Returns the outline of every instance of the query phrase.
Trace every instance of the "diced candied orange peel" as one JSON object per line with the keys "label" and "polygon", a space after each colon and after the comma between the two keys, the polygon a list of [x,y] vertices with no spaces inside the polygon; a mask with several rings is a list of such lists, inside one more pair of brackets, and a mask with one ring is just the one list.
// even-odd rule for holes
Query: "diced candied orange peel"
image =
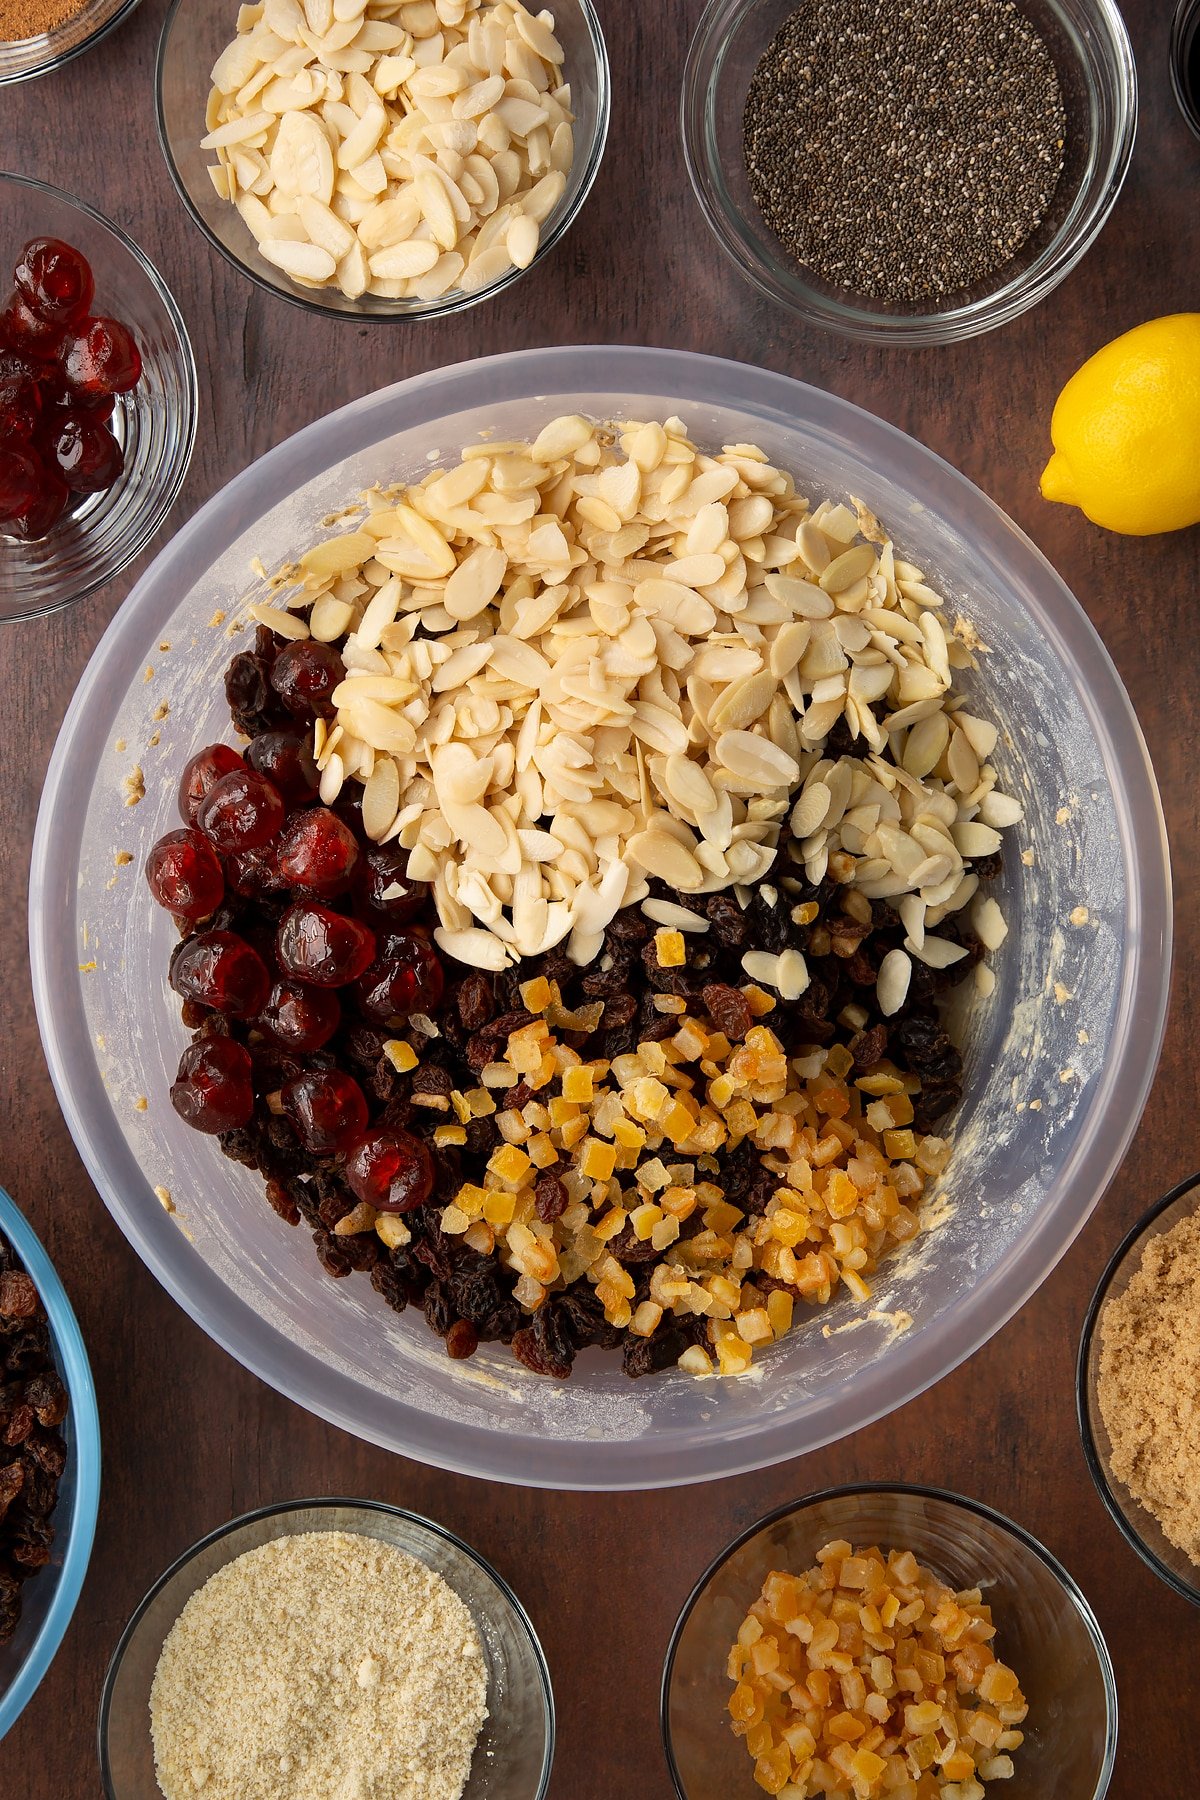
{"label": "diced candied orange peel", "polygon": [[[754,1760],[754,1780],[766,1793],[871,1800],[891,1795],[916,1800],[984,1793],[984,1782],[1014,1773],[1008,1751],[1019,1747],[1027,1707],[1015,1672],[996,1660],[988,1646],[996,1630],[978,1589],[953,1593],[907,1551],[857,1550],[837,1539],[820,1550],[815,1567],[799,1575],[777,1570],[768,1574],[730,1649],[725,1670],[734,1687],[727,1704],[732,1728]],[[972,1650],[966,1686],[956,1676],[955,1663]]]}

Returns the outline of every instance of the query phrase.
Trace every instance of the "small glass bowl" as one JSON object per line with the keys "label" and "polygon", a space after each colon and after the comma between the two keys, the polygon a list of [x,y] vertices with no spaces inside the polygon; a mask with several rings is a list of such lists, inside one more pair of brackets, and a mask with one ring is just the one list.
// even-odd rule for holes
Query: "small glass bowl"
{"label": "small glass bowl", "polygon": [[62,1642],[77,1603],[91,1555],[100,1493],[100,1426],[94,1384],[79,1325],[55,1269],[36,1235],[7,1193],[0,1189],[0,1235],[8,1242],[36,1286],[49,1319],[55,1363],[68,1392],[69,1410],[62,1428],[67,1446],[67,1462],[60,1483],[54,1516],[55,1538],[50,1563],[22,1585],[20,1618],[15,1636],[0,1648],[0,1740],[13,1726],[47,1671]]}
{"label": "small glass bowl", "polygon": [[672,1636],[662,1678],[661,1725],[669,1770],[680,1800],[762,1800],[745,1744],[729,1730],[727,1656],[747,1611],[772,1569],[807,1571],[825,1543],[838,1538],[887,1550],[906,1549],[955,1589],[979,1586],[993,1610],[1002,1660],[1015,1669],[1029,1703],[1025,1742],[1014,1754],[1018,1792],[1064,1800],[1101,1800],[1109,1788],[1117,1742],[1117,1699],[1114,1673],[1103,1635],[1087,1601],[1064,1568],[1026,1531],[980,1503],[935,1489],[869,1484],[830,1489],[778,1509],[746,1531],[716,1559],[688,1598]]}
{"label": "small glass bowl", "polygon": [[1200,0],[1179,0],[1172,26],[1169,51],[1172,86],[1180,110],[1192,133],[1200,139]]}
{"label": "small glass bowl", "polygon": [[1099,1323],[1106,1302],[1123,1294],[1139,1268],[1148,1243],[1200,1208],[1200,1174],[1191,1176],[1168,1193],[1131,1229],[1114,1253],[1097,1286],[1083,1325],[1077,1367],[1077,1408],[1086,1461],[1100,1496],[1125,1539],[1145,1562],[1173,1591],[1200,1607],[1200,1569],[1166,1537],[1158,1523],[1111,1471],[1111,1442],[1098,1401],[1098,1385],[1101,1350]]}
{"label": "small glass bowl", "polygon": [[143,358],[143,375],[134,391],[119,398],[110,425],[124,449],[125,466],[116,483],[105,493],[83,496],[45,539],[28,543],[0,534],[0,622],[50,613],[83,599],[113,579],[151,540],[172,508],[188,468],[197,427],[197,376],[183,316],[159,273],[133,240],[88,204],[40,181],[0,170],[0,264],[9,271],[28,238],[45,235],[61,238],[81,250],[93,267],[96,285],[94,312],[119,319],[133,331]]}
{"label": "small glass bowl", "polygon": [[[260,254],[256,241],[235,207],[217,195],[208,172],[214,153],[201,149],[212,66],[234,34],[237,7],[212,0],[172,0],[161,31],[156,70],[157,121],[160,145],[172,180],[194,222],[218,251],[257,286],[301,308],[333,318],[363,321],[420,321],[460,312],[513,286],[528,270],[513,268],[489,286],[471,294],[453,290],[433,301],[389,300],[367,295],[351,300],[334,287],[314,289],[301,288]],[[555,32],[565,52],[564,71],[573,95],[575,156],[564,194],[542,227],[538,250],[529,268],[536,267],[567,232],[588,197],[602,162],[610,116],[610,71],[603,31],[591,0],[554,0]]]}
{"label": "small glass bowl", "polygon": [[681,116],[685,155],[695,195],[721,247],[755,288],[800,319],[860,341],[917,345],[957,341],[991,330],[1034,306],[1067,276],[1097,237],[1118,196],[1131,159],[1137,120],[1137,77],[1129,36],[1114,0],[1020,0],[1021,8],[1045,40],[1058,71],[1068,118],[1067,161],[1048,215],[1020,252],[985,282],[930,303],[893,304],[832,286],[793,262],[760,215],[749,185],[742,145],[742,120],[748,86],[761,57],[794,6],[794,0],[710,0],[691,43],[685,67]]}
{"label": "small glass bowl", "polygon": [[139,0],[83,0],[79,10],[52,31],[27,39],[12,41],[0,40],[0,87],[26,80],[51,72],[93,46],[124,22],[139,4]]}
{"label": "small glass bowl", "polygon": [[159,1578],[134,1613],[112,1657],[102,1691],[98,1727],[100,1768],[106,1800],[160,1800],[149,1722],[150,1690],[164,1642],[186,1603],[217,1571],[244,1553],[284,1536],[320,1531],[349,1532],[380,1539],[418,1559],[441,1576],[467,1605],[479,1635],[488,1672],[487,1715],[476,1748],[463,1800],[543,1800],[548,1790],[555,1743],[555,1712],[549,1670],[534,1628],[515,1594],[482,1557],[448,1530],[415,1514],[384,1503],[331,1497],[296,1501],[251,1512],[215,1530],[192,1547]]}

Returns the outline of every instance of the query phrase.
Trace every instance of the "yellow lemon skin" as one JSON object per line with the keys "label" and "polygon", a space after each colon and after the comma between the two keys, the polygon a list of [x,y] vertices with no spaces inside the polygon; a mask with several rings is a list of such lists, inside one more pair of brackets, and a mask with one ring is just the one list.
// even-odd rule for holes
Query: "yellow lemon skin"
{"label": "yellow lemon skin", "polygon": [[1041,493],[1047,500],[1075,505],[1094,523],[1118,533],[1141,536],[1169,532],[1200,523],[1200,313],[1191,312],[1151,320],[1114,339],[1084,363],[1062,390],[1052,414],[1051,433],[1055,451],[1041,477]]}

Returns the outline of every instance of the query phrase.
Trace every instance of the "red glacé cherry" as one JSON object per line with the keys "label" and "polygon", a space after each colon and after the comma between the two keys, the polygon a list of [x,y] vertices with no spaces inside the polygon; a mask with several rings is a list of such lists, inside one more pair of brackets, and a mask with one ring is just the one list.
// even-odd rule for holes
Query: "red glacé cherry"
{"label": "red glac\u00e9 cherry", "polygon": [[304,1147],[317,1156],[333,1155],[347,1151],[358,1141],[367,1126],[369,1114],[366,1100],[357,1082],[342,1070],[307,1071],[285,1085],[280,1093],[284,1109]]}
{"label": "red glac\u00e9 cherry", "polygon": [[279,789],[289,806],[301,806],[314,798],[319,785],[319,776],[308,741],[296,733],[281,731],[260,733],[249,745],[245,753],[245,760],[257,772],[265,776]]}
{"label": "red glac\u00e9 cherry", "polygon": [[231,1016],[246,1018],[255,1016],[265,1004],[271,987],[271,978],[264,960],[246,941],[232,932],[210,931],[188,938],[176,952],[170,970],[170,985],[185,999],[194,1001]]}
{"label": "red glac\u00e9 cherry", "polygon": [[198,810],[196,822],[222,853],[256,848],[268,842],[278,834],[284,822],[285,808],[282,797],[272,783],[243,766],[220,777],[209,789]]}
{"label": "red glac\u00e9 cherry", "polygon": [[35,541],[45,537],[57,524],[65,512],[70,498],[68,490],[57,475],[43,466],[38,493],[33,502],[20,516],[6,525],[5,530],[11,535],[26,541]]}
{"label": "red glac\u00e9 cherry", "polygon": [[321,987],[340,987],[357,979],[375,958],[376,937],[369,928],[320,904],[301,902],[290,907],[281,921],[276,942],[276,953],[281,967],[296,979]]}
{"label": "red glac\u00e9 cherry", "polygon": [[58,415],[41,440],[48,460],[70,490],[80,493],[103,493],[116,482],[124,467],[123,451],[106,424],[83,412],[66,412]]}
{"label": "red glac\u00e9 cherry", "polygon": [[408,854],[393,843],[368,849],[356,869],[355,892],[362,904],[383,915],[396,924],[402,924],[417,916],[426,905],[430,892],[429,885],[409,878],[407,872]]}
{"label": "red glac\u00e9 cherry", "polygon": [[185,766],[180,780],[178,804],[180,815],[188,825],[194,825],[204,798],[217,780],[236,769],[244,767],[243,759],[235,749],[223,744],[213,744],[196,753]]}
{"label": "red glac\u00e9 cherry", "polygon": [[54,238],[36,238],[26,244],[14,271],[17,290],[30,310],[44,321],[61,326],[68,325],[86,315],[94,296],[94,277],[86,258],[74,247]]}
{"label": "red glac\u00e9 cherry", "polygon": [[0,333],[9,343],[37,356],[48,359],[56,354],[63,339],[65,326],[42,317],[32,309],[18,290],[9,295],[0,318]]}
{"label": "red glac\u00e9 cherry", "polygon": [[0,349],[0,407],[18,404],[39,411],[41,399],[41,377],[45,371],[45,366],[19,349]]}
{"label": "red glac\u00e9 cherry", "polygon": [[383,1212],[406,1212],[424,1203],[433,1191],[434,1171],[431,1153],[426,1143],[406,1132],[378,1130],[370,1133],[350,1152],[345,1169],[347,1183],[357,1198]]}
{"label": "red glac\u00e9 cherry", "polygon": [[442,965],[430,941],[414,932],[397,931],[387,934],[380,942],[380,954],[356,984],[356,993],[363,1012],[376,1023],[386,1023],[393,1018],[414,1012],[431,1013],[441,1000],[444,984]]}
{"label": "red glac\u00e9 cherry", "polygon": [[59,360],[68,385],[75,394],[87,398],[124,393],[135,387],[141,375],[142,359],[132,335],[119,321],[102,317],[82,320],[77,329],[64,339],[59,350]]}
{"label": "red glac\u00e9 cherry", "polygon": [[286,885],[279,871],[275,843],[269,843],[263,846],[233,853],[225,859],[225,878],[230,889],[241,896],[254,899],[283,890]]}
{"label": "red glac\u00e9 cherry", "polygon": [[0,521],[20,520],[38,503],[44,478],[41,466],[35,455],[28,450],[3,447],[0,451]]}
{"label": "red glac\u00e9 cherry", "polygon": [[280,872],[289,884],[325,896],[334,896],[348,889],[359,856],[358,847],[352,832],[329,810],[319,805],[291,815],[280,842],[278,856]]}
{"label": "red glac\u00e9 cherry", "polygon": [[220,862],[210,843],[198,830],[184,829],[167,834],[154,845],[147,859],[146,875],[153,896],[159,905],[192,922],[208,917],[223,900],[225,884]]}
{"label": "red glac\u00e9 cherry", "polygon": [[260,1029],[280,1047],[304,1054],[310,1054],[324,1047],[338,1030],[342,1016],[340,1004],[333,991],[282,980],[275,983],[257,1021]]}
{"label": "red glac\u00e9 cherry", "polygon": [[346,676],[342,659],[332,647],[311,639],[286,644],[274,661],[270,675],[271,684],[291,713],[307,722],[317,716],[332,717],[334,711],[331,696]]}
{"label": "red glac\u00e9 cherry", "polygon": [[251,1078],[252,1062],[246,1049],[229,1037],[213,1036],[192,1044],[182,1055],[176,1080],[171,1086],[171,1104],[185,1122],[201,1132],[217,1133],[242,1127],[249,1123],[255,1106]]}

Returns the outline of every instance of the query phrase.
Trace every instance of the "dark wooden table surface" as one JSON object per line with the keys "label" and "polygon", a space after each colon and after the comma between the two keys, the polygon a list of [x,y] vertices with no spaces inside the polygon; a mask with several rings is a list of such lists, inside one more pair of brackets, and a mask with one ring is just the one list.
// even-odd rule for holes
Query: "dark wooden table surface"
{"label": "dark wooden table surface", "polygon": [[384,1498],[431,1514],[481,1548],[523,1595],[548,1652],[560,1713],[555,1800],[667,1799],[657,1722],[657,1682],[668,1633],[693,1580],[724,1542],[768,1508],[825,1484],[857,1479],[925,1480],[986,1499],[1024,1523],[1063,1560],[1092,1600],[1110,1641],[1121,1694],[1121,1738],[1113,1800],[1182,1800],[1200,1790],[1193,1698],[1200,1619],[1135,1560],[1108,1520],[1086,1473],[1073,1412],[1073,1360],[1085,1304],[1107,1256],[1139,1211],[1200,1162],[1196,1085],[1197,782],[1190,771],[1200,719],[1200,530],[1146,541],[1108,536],[1037,495],[1053,400],[1066,375],[1101,342],[1147,317],[1200,306],[1199,150],[1173,105],[1165,57],[1172,0],[1130,0],[1126,8],[1141,77],[1143,116],[1133,168],[1113,217],[1082,265],[1046,303],[1013,325],[957,348],[880,351],[800,329],[754,296],[717,253],[690,195],[675,123],[681,64],[701,0],[600,0],[616,78],[612,139],[595,192],[567,240],[513,295],[423,327],[363,328],[307,316],[251,288],[206,246],[172,191],[154,137],[151,76],[163,0],[147,0],[124,30],[61,73],[0,96],[0,165],[53,180],[110,213],[149,251],[180,301],[200,363],[203,410],[197,450],[174,526],[252,460],[315,416],[403,375],[483,353],[570,341],[666,342],[778,368],[855,400],[922,439],[981,484],[1044,548],[1100,629],[1136,703],[1158,771],[1176,860],[1178,956],[1166,1050],[1147,1112],[1123,1170],[1068,1256],[1018,1318],[951,1378],[872,1429],[791,1465],[689,1491],[611,1497],[527,1492],[437,1473],[361,1444],[278,1397],[207,1340],[145,1272],[92,1189],[62,1122],[40,1052],[27,969],[24,879],[42,776],[73,685],[139,568],[80,608],[3,633],[0,672],[8,746],[0,782],[0,846],[8,876],[0,924],[0,1174],[51,1249],[79,1314],[99,1388],[106,1453],[96,1551],[79,1609],[51,1673],[0,1750],[3,1800],[73,1800],[98,1793],[93,1726],[104,1667],[126,1618],[148,1584],[194,1538],[245,1508],[331,1490]]}

